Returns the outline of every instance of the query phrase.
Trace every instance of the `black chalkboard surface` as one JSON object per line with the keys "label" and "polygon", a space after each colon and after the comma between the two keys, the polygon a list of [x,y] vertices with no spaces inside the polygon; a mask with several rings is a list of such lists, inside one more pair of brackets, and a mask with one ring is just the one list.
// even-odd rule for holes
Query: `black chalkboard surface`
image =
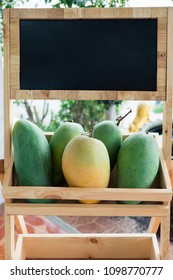
{"label": "black chalkboard surface", "polygon": [[22,20],[20,22],[20,89],[37,90],[104,90],[153,91],[157,91],[157,19],[88,19],[66,20]]}

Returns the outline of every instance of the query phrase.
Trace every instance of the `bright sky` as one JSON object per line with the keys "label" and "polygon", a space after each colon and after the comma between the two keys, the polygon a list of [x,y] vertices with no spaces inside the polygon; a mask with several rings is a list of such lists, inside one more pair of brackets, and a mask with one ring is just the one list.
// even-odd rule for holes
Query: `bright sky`
{"label": "bright sky", "polygon": [[129,6],[133,6],[142,7],[147,6],[145,7],[149,6],[147,7],[154,6],[173,6],[173,1],[169,0],[129,0]]}
{"label": "bright sky", "polygon": [[[173,6],[173,1],[171,0],[129,0],[128,2],[128,6],[140,7],[144,7],[161,6]],[[29,0],[29,2],[27,3],[25,3],[25,7],[51,7],[51,5],[49,4],[45,4],[45,1],[43,0]],[[56,3],[58,1],[54,0],[52,2],[52,3]]]}

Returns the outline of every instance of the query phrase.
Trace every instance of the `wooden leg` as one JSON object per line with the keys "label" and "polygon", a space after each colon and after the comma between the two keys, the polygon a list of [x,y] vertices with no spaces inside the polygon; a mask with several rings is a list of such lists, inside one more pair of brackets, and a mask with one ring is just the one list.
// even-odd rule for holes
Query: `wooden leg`
{"label": "wooden leg", "polygon": [[14,220],[15,224],[18,234],[26,234],[28,233],[24,219],[23,215],[18,215],[14,217]]}
{"label": "wooden leg", "polygon": [[23,237],[20,235],[17,240],[15,252],[14,259],[17,260],[24,260],[25,258],[25,250],[23,242]]}
{"label": "wooden leg", "polygon": [[13,259],[14,251],[14,237],[15,239],[14,232],[14,216],[10,215],[6,215],[5,213],[5,258],[6,260],[10,260]]}
{"label": "wooden leg", "polygon": [[164,217],[161,218],[160,231],[160,249],[161,259],[165,260],[169,260],[169,256],[170,242],[170,213],[168,213],[168,215]]}
{"label": "wooden leg", "polygon": [[147,231],[149,233],[157,233],[158,229],[160,225],[161,220],[160,217],[151,217],[150,223]]}

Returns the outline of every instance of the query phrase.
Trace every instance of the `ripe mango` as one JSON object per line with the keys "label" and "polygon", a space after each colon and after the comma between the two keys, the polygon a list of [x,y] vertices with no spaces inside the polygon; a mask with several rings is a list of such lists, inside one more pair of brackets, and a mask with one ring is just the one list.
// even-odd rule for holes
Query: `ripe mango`
{"label": "ripe mango", "polygon": [[[65,178],[70,188],[71,187],[96,188],[107,188],[108,186],[110,175],[110,163],[109,156],[107,150],[105,146],[101,141],[94,138],[91,138],[87,136],[77,136],[68,143],[64,151],[62,159],[62,167]],[[80,200],[81,202],[86,203],[96,203],[100,201],[96,200]]]}
{"label": "ripe mango", "polygon": [[109,120],[104,120],[106,121],[101,121],[101,122],[95,125],[94,130],[93,137],[103,142],[105,145],[107,149],[109,155],[110,161],[111,170],[114,168],[117,158],[118,151],[122,143],[122,134],[120,129],[113,121]]}
{"label": "ripe mango", "polygon": [[[122,144],[118,153],[116,168],[117,166],[117,188],[150,188],[158,172],[159,166],[159,152],[157,144],[153,136],[149,134],[141,133],[143,132],[139,132],[131,135],[126,138]],[[139,201],[124,201],[130,203],[139,203]]]}
{"label": "ripe mango", "polygon": [[57,128],[51,139],[50,144],[51,151],[52,155],[53,165],[53,185],[57,186],[61,184],[65,181],[62,169],[62,156],[65,148],[69,141],[75,137],[84,133],[84,129],[83,128],[79,123],[69,122],[64,122]]}
{"label": "ripe mango", "polygon": [[[17,184],[20,186],[52,186],[52,164],[51,153],[49,145],[47,140],[42,130],[38,126],[31,122],[26,120],[18,120],[15,124],[13,128],[12,134],[12,138],[14,150],[14,162],[15,170],[17,178]],[[52,202],[52,199],[28,199],[29,202],[34,202],[45,203]]]}

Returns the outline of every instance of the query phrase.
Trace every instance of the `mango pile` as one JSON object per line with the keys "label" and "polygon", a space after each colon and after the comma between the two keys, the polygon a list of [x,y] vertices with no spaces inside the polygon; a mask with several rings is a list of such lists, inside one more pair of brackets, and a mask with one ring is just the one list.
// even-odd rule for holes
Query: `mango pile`
{"label": "mango pile", "polygon": [[[159,167],[159,151],[155,140],[152,135],[141,132],[130,134],[123,142],[122,132],[118,126],[112,121],[108,120],[99,122],[93,129],[92,136],[88,136],[81,125],[79,123],[67,122],[62,123],[57,129],[52,136],[50,142],[46,139],[44,132],[32,122],[23,119],[17,121],[13,128],[12,135],[12,139],[14,151],[14,163],[17,180],[17,185],[22,186],[61,186],[91,188],[108,188],[109,186],[111,171],[116,170],[117,175],[114,184],[110,187],[121,188],[150,188],[157,175]],[[29,202],[50,203],[54,201],[51,199],[30,199]],[[97,203],[100,201],[94,198],[94,200],[83,200],[79,202],[86,203]],[[135,201],[123,201],[126,203],[139,203]]]}

